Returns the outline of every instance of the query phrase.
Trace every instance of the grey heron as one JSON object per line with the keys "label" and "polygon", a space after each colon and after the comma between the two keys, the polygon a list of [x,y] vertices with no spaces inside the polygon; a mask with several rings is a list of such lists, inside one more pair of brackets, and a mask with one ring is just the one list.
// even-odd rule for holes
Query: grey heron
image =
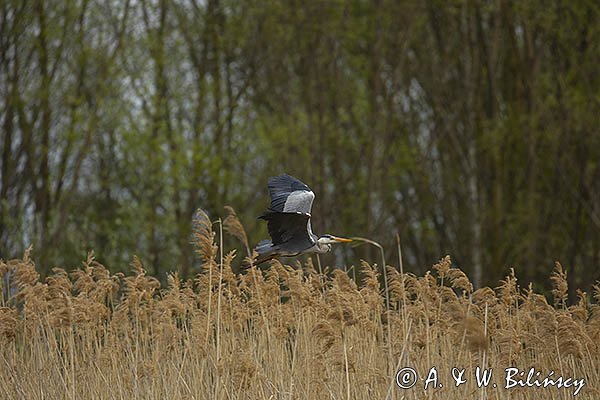
{"label": "grey heron", "polygon": [[283,174],[279,176],[269,178],[268,184],[271,200],[271,204],[267,211],[257,218],[267,220],[267,227],[272,240],[264,240],[258,243],[255,250],[260,254],[255,263],[258,264],[279,256],[295,256],[307,253],[325,253],[331,251],[331,245],[335,243],[351,242],[353,240],[326,234],[319,237],[312,232],[310,219],[312,204],[315,196],[309,187],[298,179],[287,174]]}

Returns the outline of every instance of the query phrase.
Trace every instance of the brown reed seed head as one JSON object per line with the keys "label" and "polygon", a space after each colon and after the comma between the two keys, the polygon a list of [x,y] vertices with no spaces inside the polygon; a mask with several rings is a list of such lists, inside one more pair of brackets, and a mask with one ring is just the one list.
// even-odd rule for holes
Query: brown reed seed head
{"label": "brown reed seed head", "polygon": [[555,268],[550,278],[553,284],[552,294],[553,294],[555,306],[566,307],[568,295],[568,286],[566,273],[563,269],[562,265],[558,262],[555,263]]}
{"label": "brown reed seed head", "polygon": [[225,210],[227,211],[228,215],[223,221],[223,227],[225,232],[235,237],[243,243],[246,248],[250,248],[248,241],[247,235],[243,226],[239,220],[233,208],[229,206],[225,206]]}
{"label": "brown reed seed head", "polygon": [[213,260],[217,252],[217,248],[214,242],[214,238],[215,234],[212,228],[212,223],[207,214],[199,208],[194,215],[193,220],[193,236],[192,243],[195,247],[195,251],[204,263],[208,264]]}

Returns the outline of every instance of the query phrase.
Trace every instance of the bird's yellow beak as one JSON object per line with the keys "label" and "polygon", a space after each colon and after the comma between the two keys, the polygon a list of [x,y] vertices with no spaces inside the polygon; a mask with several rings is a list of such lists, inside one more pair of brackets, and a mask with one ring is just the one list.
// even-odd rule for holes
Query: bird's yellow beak
{"label": "bird's yellow beak", "polygon": [[354,240],[340,237],[334,237],[334,239],[337,243],[338,242],[344,243],[351,242]]}

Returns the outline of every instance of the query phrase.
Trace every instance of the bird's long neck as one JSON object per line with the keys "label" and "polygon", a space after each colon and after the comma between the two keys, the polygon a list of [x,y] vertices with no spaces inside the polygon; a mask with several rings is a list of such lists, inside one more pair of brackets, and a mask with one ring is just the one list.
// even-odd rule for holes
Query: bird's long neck
{"label": "bird's long neck", "polygon": [[330,245],[326,244],[322,244],[317,241],[316,246],[317,253],[326,253],[330,251]]}
{"label": "bird's long neck", "polygon": [[308,233],[313,239],[315,243],[315,252],[320,253],[325,253],[329,251],[329,248],[327,244],[320,243],[319,240],[319,236],[313,233],[310,221],[309,219],[307,226]]}
{"label": "bird's long neck", "polygon": [[320,239],[318,236],[314,235],[315,241],[316,242],[315,245],[316,247],[315,252],[320,253],[326,253],[330,251],[331,249],[331,245],[327,243],[324,243],[319,240]]}

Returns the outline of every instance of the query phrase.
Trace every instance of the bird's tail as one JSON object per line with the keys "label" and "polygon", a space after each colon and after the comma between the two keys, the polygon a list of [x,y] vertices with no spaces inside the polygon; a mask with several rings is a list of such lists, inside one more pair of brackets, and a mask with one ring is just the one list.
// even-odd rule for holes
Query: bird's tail
{"label": "bird's tail", "polygon": [[259,255],[253,264],[257,265],[260,264],[276,257],[277,257],[277,247],[273,245],[272,241],[268,240],[261,240],[257,245],[255,249]]}
{"label": "bird's tail", "polygon": [[273,250],[273,244],[271,240],[262,240],[256,245],[255,249],[259,254],[263,254]]}

